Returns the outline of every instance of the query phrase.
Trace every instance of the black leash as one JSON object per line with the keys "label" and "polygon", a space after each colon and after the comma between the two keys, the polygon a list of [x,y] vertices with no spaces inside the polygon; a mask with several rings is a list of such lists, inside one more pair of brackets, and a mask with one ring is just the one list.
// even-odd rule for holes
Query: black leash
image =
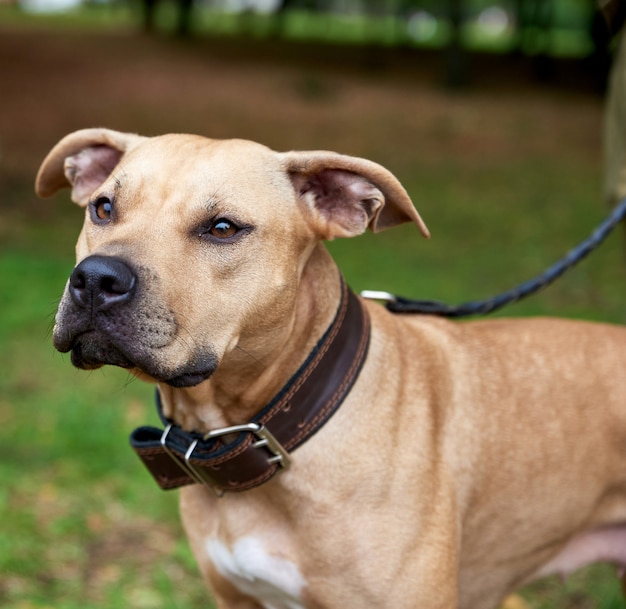
{"label": "black leash", "polygon": [[536,277],[519,285],[514,288],[503,293],[487,299],[476,301],[472,301],[455,306],[438,301],[426,300],[413,300],[393,295],[386,292],[365,291],[360,294],[364,297],[387,301],[386,308],[394,313],[416,313],[436,315],[448,317],[459,317],[488,314],[537,292],[549,285],[568,270],[574,266],[600,245],[610,233],[616,225],[626,217],[626,199],[623,199],[587,239],[571,250],[560,260]]}

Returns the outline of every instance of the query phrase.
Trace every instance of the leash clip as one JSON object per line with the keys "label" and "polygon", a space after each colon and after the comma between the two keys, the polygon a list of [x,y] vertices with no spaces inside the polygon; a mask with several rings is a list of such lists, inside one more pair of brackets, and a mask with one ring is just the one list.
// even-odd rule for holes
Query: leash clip
{"label": "leash clip", "polygon": [[360,292],[360,296],[365,299],[372,300],[376,300],[385,302],[389,303],[393,303],[397,302],[397,297],[393,294],[389,292],[384,291],[370,290],[364,290]]}

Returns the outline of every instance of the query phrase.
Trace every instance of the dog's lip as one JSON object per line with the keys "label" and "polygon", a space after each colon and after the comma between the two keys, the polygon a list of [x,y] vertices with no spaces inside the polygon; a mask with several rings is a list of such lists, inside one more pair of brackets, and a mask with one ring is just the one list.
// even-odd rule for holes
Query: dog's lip
{"label": "dog's lip", "polygon": [[169,378],[163,379],[163,382],[175,388],[179,388],[192,387],[201,383],[209,378],[213,373],[213,368],[208,370],[186,372]]}
{"label": "dog's lip", "polygon": [[167,374],[160,373],[152,368],[149,364],[136,362],[130,359],[118,349],[109,347],[105,354],[100,352],[96,355],[90,355],[88,349],[84,349],[80,342],[76,342],[71,349],[71,358],[74,366],[87,370],[91,370],[99,368],[105,365],[112,365],[127,369],[136,369],[149,376],[176,388],[194,387],[207,379],[212,375],[214,370],[213,366],[200,370],[188,370],[171,376]]}
{"label": "dog's lip", "polygon": [[135,364],[122,352],[117,348],[111,344],[103,345],[99,345],[88,347],[89,343],[84,340],[80,340],[81,337],[76,337],[68,348],[64,352],[70,351],[72,363],[76,367],[88,370],[96,369],[106,365],[112,365],[127,369],[135,367]]}
{"label": "dog's lip", "polygon": [[169,367],[158,355],[159,348],[142,350],[139,343],[133,344],[123,344],[97,329],[92,327],[73,332],[61,332],[55,329],[54,345],[57,350],[64,353],[71,352],[72,364],[78,368],[89,370],[96,369],[108,364],[126,369],[134,369],[159,382],[178,388],[183,388],[196,386],[211,377],[218,364],[218,359],[210,349],[197,353],[186,364]]}
{"label": "dog's lip", "polygon": [[195,358],[182,367],[172,370],[168,374],[157,377],[160,381],[175,388],[183,388],[195,386],[210,378],[218,367],[219,359],[212,350],[207,350],[202,353],[197,353]]}

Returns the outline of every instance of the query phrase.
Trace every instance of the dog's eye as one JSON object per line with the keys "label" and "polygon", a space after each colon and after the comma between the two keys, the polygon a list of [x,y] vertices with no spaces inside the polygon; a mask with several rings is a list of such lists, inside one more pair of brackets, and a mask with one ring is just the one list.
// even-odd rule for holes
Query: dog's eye
{"label": "dog's eye", "polygon": [[98,198],[92,205],[92,212],[95,221],[105,222],[110,220],[112,214],[113,208],[113,204],[110,198],[102,196]]}
{"label": "dog's eye", "polygon": [[196,234],[201,238],[207,241],[217,244],[233,244],[245,235],[252,231],[252,226],[238,224],[231,220],[224,217],[218,217],[217,219],[209,221],[208,223],[199,227]]}
{"label": "dog's eye", "polygon": [[219,219],[215,221],[209,229],[208,232],[212,237],[219,239],[228,239],[234,236],[239,230],[237,226],[228,220],[224,219]]}

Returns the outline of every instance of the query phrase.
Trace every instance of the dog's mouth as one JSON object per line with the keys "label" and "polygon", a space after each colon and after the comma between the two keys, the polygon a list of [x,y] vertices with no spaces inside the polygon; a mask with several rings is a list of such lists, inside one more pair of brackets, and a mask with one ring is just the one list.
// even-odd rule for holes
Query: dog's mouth
{"label": "dog's mouth", "polygon": [[65,344],[55,341],[56,348],[62,352],[70,352],[72,364],[78,368],[86,370],[93,370],[106,365],[111,365],[130,370],[135,370],[156,381],[165,383],[175,388],[182,388],[195,386],[211,377],[217,366],[217,358],[210,353],[194,357],[193,361],[179,367],[173,368],[164,366],[153,354],[143,352],[139,349],[122,348],[95,331],[88,331],[74,337]]}
{"label": "dog's mouth", "polygon": [[109,342],[103,343],[97,340],[93,332],[76,336],[66,348],[56,345],[58,350],[62,352],[71,352],[71,360],[73,365],[78,368],[87,370],[91,370],[99,368],[105,365],[112,365],[128,369],[135,367],[133,361],[114,345]]}

